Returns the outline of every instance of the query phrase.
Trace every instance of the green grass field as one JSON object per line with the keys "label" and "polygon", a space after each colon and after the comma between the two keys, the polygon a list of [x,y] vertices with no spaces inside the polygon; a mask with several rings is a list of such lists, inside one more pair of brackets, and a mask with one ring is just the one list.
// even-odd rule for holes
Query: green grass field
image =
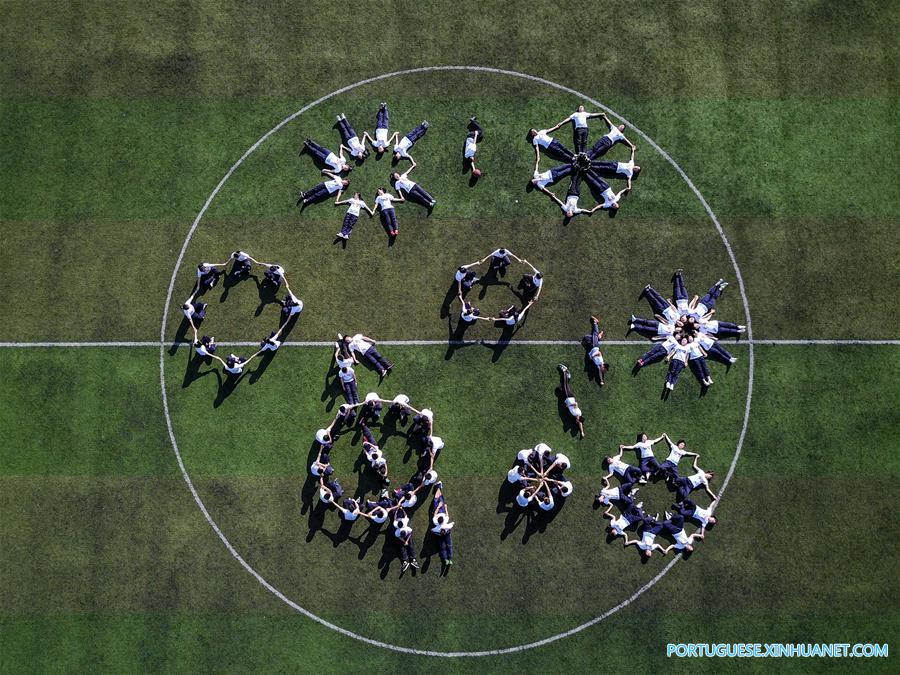
{"label": "green grass field", "polygon": [[[722,484],[740,436],[749,381],[749,343],[727,346],[740,359],[730,371],[713,364],[715,384],[703,399],[688,372],[667,402],[660,401],[663,366],[628,373],[647,342],[609,346],[607,387],[588,383],[578,340],[598,313],[610,339],[623,340],[628,314],[648,314],[638,294],[646,282],[667,291],[672,270],[683,266],[691,292],[702,292],[720,276],[730,281],[717,317],[744,323],[744,310],[731,261],[705,210],[671,165],[635,136],[643,173],[615,220],[599,214],[563,225],[559,209],[525,188],[533,157],[524,132],[561,120],[580,99],[534,82],[486,72],[435,72],[393,77],[334,97],[290,122],[243,162],[207,209],[176,274],[162,357],[170,414],[184,464],[212,518],[246,562],[288,597],[325,620],[379,641],[425,650],[476,652],[531,642],[577,627],[625,600],[669,564],[605,542],[603,518],[590,505],[602,474],[600,459],[639,430],[685,437]],[[393,70],[447,64],[490,66],[541,76],[594,97],[645,131],[685,170],[719,218],[744,276],[755,340],[895,340],[900,336],[893,290],[900,286],[896,3],[633,3],[621,6],[420,3],[352,8],[360,21],[385,20],[385,30],[351,29],[342,7],[323,3],[89,3],[0,2],[0,223],[8,264],[0,284],[7,311],[0,342],[158,341],[171,273],[192,222],[224,173],[260,136],[307,103],[348,84]],[[153,347],[0,348],[6,379],[0,402],[0,672],[384,671],[559,672],[743,669],[772,672],[769,660],[669,659],[667,642],[892,642],[900,625],[896,505],[900,496],[900,371],[897,345],[756,344],[752,407],[742,453],[707,540],[626,608],[572,637],[517,654],[448,659],[400,654],[347,638],[290,609],[241,568],[206,522],[183,480],[169,441],[160,393],[160,350]],[[436,341],[381,349],[398,367],[386,381],[359,367],[360,392],[402,393],[433,409],[446,446],[438,465],[454,520],[455,565],[444,577],[436,554],[422,550],[423,573],[401,576],[391,539],[357,524],[346,538],[336,514],[311,506],[307,470],[313,432],[330,420],[341,395],[328,381],[329,348],[287,346],[223,397],[220,372],[191,363],[191,350],[174,344],[197,262],[223,259],[236,247],[283,265],[306,306],[289,340],[319,342],[358,329],[379,339]],[[326,202],[298,212],[296,193],[319,179],[310,159],[296,154],[307,135],[335,147],[334,115],[343,111],[361,133],[384,99],[401,134],[426,117],[433,126],[415,149],[416,179],[439,199],[433,214],[403,204],[398,243],[389,249],[378,219],[361,219],[345,251],[331,243],[344,212]],[[529,257],[548,277],[539,303],[507,349],[475,344],[449,349],[445,300],[455,266],[479,258],[500,244]],[[515,452],[540,440],[571,457],[575,492],[552,521],[535,532],[508,510],[498,493]],[[262,306],[252,281],[212,292],[205,330],[223,341],[259,340],[276,324],[276,309]],[[565,431],[554,395],[558,362],[568,362],[588,424],[583,441]],[[471,188],[460,159],[464,124],[475,113],[488,132],[478,156],[486,176]],[[893,658],[779,660],[777,670],[897,670]],[[370,158],[350,176],[367,198],[387,180],[391,162]],[[356,488],[355,448],[342,440],[333,461],[345,487]],[[396,438],[385,446],[395,482],[411,473]],[[478,305],[491,314],[512,296],[492,287]],[[465,338],[495,340],[499,330],[476,324]],[[661,510],[668,495],[657,485],[644,498]],[[419,549],[428,515],[420,508],[413,522]]]}

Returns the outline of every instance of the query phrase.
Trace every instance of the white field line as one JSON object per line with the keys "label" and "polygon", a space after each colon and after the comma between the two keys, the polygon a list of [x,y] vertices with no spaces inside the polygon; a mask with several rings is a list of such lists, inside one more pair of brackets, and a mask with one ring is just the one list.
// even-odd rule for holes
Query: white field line
{"label": "white field line", "polygon": [[[190,342],[130,341],[42,341],[33,342],[0,342],[0,349],[5,348],[135,348],[148,347],[157,348],[171,346],[188,346]],[[877,340],[855,339],[777,339],[773,340],[757,339],[752,341],[753,345],[768,346],[811,346],[815,345],[834,346],[900,346],[900,340],[882,339]],[[481,344],[486,345],[498,345],[498,340],[382,340],[377,344],[387,346],[438,346],[443,345],[464,346]],[[579,340],[512,340],[507,345],[538,346],[571,346],[580,344]],[[281,347],[333,347],[334,341],[285,341]],[[634,340],[604,340],[602,344],[608,346],[649,346],[650,342]],[[260,343],[252,341],[218,342],[221,347],[256,347]],[[728,343],[729,348],[750,345],[750,340]]]}

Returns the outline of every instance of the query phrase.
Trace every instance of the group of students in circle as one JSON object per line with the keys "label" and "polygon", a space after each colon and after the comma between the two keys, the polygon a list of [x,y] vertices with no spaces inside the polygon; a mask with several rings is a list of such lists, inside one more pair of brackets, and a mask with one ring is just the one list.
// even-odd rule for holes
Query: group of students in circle
{"label": "group of students in circle", "polygon": [[[389,129],[389,112],[387,103],[382,102],[376,114],[375,129],[371,136],[366,130],[360,138],[344,114],[339,114],[335,125],[340,135],[340,143],[337,153],[310,138],[306,139],[299,154],[308,154],[322,167],[321,172],[327,179],[300,193],[296,203],[302,209],[335,195],[334,205],[347,207],[340,231],[336,234],[335,243],[348,241],[363,210],[372,217],[377,213],[392,245],[399,233],[399,224],[394,205],[408,201],[424,206],[430,214],[436,203],[435,198],[424,188],[410,177],[417,165],[410,152],[415,144],[427,133],[431,123],[425,120],[401,137],[398,131],[391,133]],[[404,171],[394,170],[390,175],[390,182],[396,191],[395,195],[386,187],[378,187],[373,206],[368,205],[359,191],[343,197],[350,184],[349,173],[354,169],[349,162],[354,161],[359,165],[370,155],[369,146],[381,157],[393,143],[392,158],[395,165],[402,160],[409,160],[410,166]],[[465,162],[475,179],[483,172],[474,165],[478,144],[483,137],[483,131],[474,115],[468,121],[463,153]]]}
{"label": "group of students in circle", "polygon": [[[513,327],[521,323],[540,295],[544,284],[544,275],[526,259],[519,257],[508,249],[501,247],[472,263],[462,265],[457,268],[454,277],[457,287],[457,297],[460,303],[460,320],[453,338],[460,339],[467,328],[479,320],[489,322],[500,326]],[[482,316],[481,310],[466,297],[476,284],[481,283],[485,285],[498,282],[501,278],[505,277],[513,259],[529,268],[532,272],[523,275],[517,286],[521,291],[523,304],[521,308],[514,304],[500,309],[495,316]],[[487,273],[479,278],[477,268],[489,261]]]}
{"label": "group of students in circle", "polygon": [[[530,129],[526,137],[534,148],[535,158],[532,178],[528,187],[543,192],[561,209],[567,221],[580,214],[592,214],[599,210],[606,210],[610,217],[614,217],[620,208],[622,199],[631,191],[633,182],[641,173],[641,167],[635,164],[636,146],[624,136],[625,124],[614,125],[604,112],[586,112],[584,105],[579,105],[576,111],[548,129]],[[605,123],[608,131],[587,149],[589,132],[588,119],[600,117]],[[603,156],[618,142],[631,148],[628,162],[601,160]],[[550,134],[568,123],[572,123],[574,152]],[[583,180],[597,198],[596,206],[585,209],[578,206]],[[561,199],[549,188],[566,177],[570,179],[565,200]],[[540,172],[541,149],[550,158],[563,163]],[[606,178],[625,179],[627,185],[617,192],[607,183]]]}
{"label": "group of students in circle", "polygon": [[534,506],[544,511],[552,511],[556,505],[556,498],[565,499],[573,493],[573,483],[565,477],[563,472],[572,466],[569,458],[562,453],[554,453],[546,443],[540,442],[532,448],[527,448],[518,452],[515,462],[507,474],[507,480],[511,485],[522,485],[515,499],[517,505],[525,510]]}
{"label": "group of students in circle", "polygon": [[[219,263],[202,262],[197,266],[195,284],[188,299],[182,304],[182,311],[193,332],[192,345],[197,355],[209,362],[216,360],[222,364],[224,372],[229,379],[240,378],[245,368],[253,359],[267,352],[275,352],[282,344],[281,336],[286,327],[303,309],[303,302],[291,291],[283,266],[273,263],[260,262],[242,250],[235,250],[225,262]],[[217,354],[218,348],[215,337],[210,335],[200,335],[199,329],[206,316],[208,303],[202,301],[202,296],[212,290],[222,278],[228,275],[234,283],[250,278],[255,266],[264,269],[261,288],[266,287],[274,296],[283,288],[285,292],[284,298],[277,301],[281,308],[279,326],[260,341],[258,350],[249,357],[244,357],[231,353],[224,359]],[[230,263],[232,269],[225,271]]]}
{"label": "group of students in circle", "polygon": [[[410,519],[416,507],[434,490],[431,501],[431,526],[428,533],[435,538],[439,556],[445,568],[453,565],[452,522],[441,482],[435,469],[435,464],[445,442],[434,434],[434,414],[428,407],[420,410],[413,407],[407,394],[399,394],[392,399],[384,399],[374,392],[369,392],[363,402],[342,404],[330,426],[316,431],[317,454],[310,466],[310,474],[318,481],[320,502],[339,512],[344,521],[351,522],[363,518],[378,526],[390,521],[401,561],[401,574],[411,568],[419,568]],[[377,500],[347,496],[334,473],[331,458],[333,449],[339,438],[356,426],[362,437],[362,451],[366,464],[382,487]],[[370,426],[380,423],[385,406],[389,406],[385,415],[401,427],[408,427],[405,432],[407,445],[418,454],[416,470],[407,482],[391,490],[387,460]]]}
{"label": "group of students in circle", "polygon": [[[690,553],[694,550],[693,541],[705,539],[706,529],[717,522],[713,512],[719,500],[709,484],[716,474],[704,470],[698,464],[699,454],[687,451],[685,439],[675,442],[665,433],[654,439],[649,439],[646,433],[641,432],[633,445],[620,445],[618,455],[605,457],[603,461],[609,472],[602,480],[602,488],[595,498],[595,504],[608,506],[603,516],[611,521],[607,529],[611,538],[623,537],[625,547],[636,546],[647,559],[655,549],[665,555],[674,550]],[[670,510],[666,510],[662,520],[659,512],[652,516],[643,510],[643,502],[634,503],[641,485],[651,481],[664,480],[667,487],[675,495]],[[652,447],[665,440],[670,452],[662,464],[657,460]],[[691,498],[692,492],[701,488],[712,501],[704,508]],[[693,459],[692,474],[681,476],[678,469],[680,461],[688,456]],[[635,450],[638,455],[638,465],[629,464],[622,459],[625,450]],[[662,533],[671,539],[670,545],[663,546],[655,540]],[[691,534],[686,533],[685,525],[692,520],[699,528]],[[640,538],[629,538],[629,531],[640,532]],[[609,480],[614,476],[618,478],[618,485],[612,486]],[[613,506],[619,511],[618,517],[612,513]]]}

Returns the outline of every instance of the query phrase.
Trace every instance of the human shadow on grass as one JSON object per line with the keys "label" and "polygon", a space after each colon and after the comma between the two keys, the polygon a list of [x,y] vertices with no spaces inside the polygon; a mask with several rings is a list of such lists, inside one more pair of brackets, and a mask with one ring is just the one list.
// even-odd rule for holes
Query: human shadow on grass
{"label": "human shadow on grass", "polygon": [[457,317],[455,325],[452,317],[447,317],[448,337],[447,350],[444,355],[445,360],[450,360],[457,350],[475,344],[479,344],[476,341],[465,343],[465,333],[475,322],[466,322],[461,317]]}
{"label": "human shadow on grass", "polygon": [[510,282],[501,279],[500,275],[505,276],[505,272],[498,272],[498,268],[494,267],[490,267],[487,273],[486,273],[478,280],[477,284],[481,286],[478,296],[478,300],[483,300],[486,296],[488,288],[492,286],[505,286],[511,290],[512,288]]}
{"label": "human shadow on grass", "polygon": [[[197,354],[193,348],[189,348],[185,371],[182,384],[182,388],[187,388],[195,381],[210,374],[217,372],[212,358],[208,356],[204,357]],[[207,370],[200,371],[203,366],[207,367]]]}
{"label": "human shadow on grass", "polygon": [[565,397],[561,388],[557,387],[555,391],[557,402],[557,411],[563,427],[563,431],[573,437],[578,437],[580,433],[574,418],[564,403]]}
{"label": "human shadow on grass", "polygon": [[220,407],[224,402],[236,389],[239,384],[248,374],[244,372],[238,375],[232,374],[225,374],[224,378],[217,368],[215,371],[219,383],[217,395],[213,403],[214,408]]}
{"label": "human shadow on grass", "polygon": [[[183,316],[182,320],[177,330],[172,343],[169,349],[169,355],[175,355],[177,352],[179,347],[184,345],[184,343],[190,344],[190,340],[186,339],[189,332],[192,334],[191,327],[191,323],[187,318]],[[197,320],[196,324],[198,328],[202,320]]]}
{"label": "human shadow on grass", "polygon": [[497,514],[506,513],[503,528],[500,534],[500,539],[505,540],[518,529],[524,525],[521,543],[526,545],[531,537],[538,533],[543,533],[559,512],[564,506],[566,499],[558,495],[554,497],[555,506],[551,511],[545,511],[533,505],[523,508],[519,507],[515,499],[519,489],[504,479],[498,493]]}
{"label": "human shadow on grass", "polygon": [[267,279],[259,280],[257,276],[251,274],[251,278],[255,281],[257,287],[259,299],[259,303],[253,315],[257,317],[261,315],[265,307],[270,304],[278,304],[277,292],[281,289],[282,284],[275,285]]}
{"label": "human shadow on grass", "polygon": [[238,285],[245,280],[253,279],[258,286],[260,282],[257,275],[245,271],[239,272],[233,270],[223,276],[222,291],[219,298],[219,303],[224,303],[227,299],[230,293],[231,289]]}
{"label": "human shadow on grass", "polygon": [[458,282],[454,279],[453,279],[447,290],[441,306],[439,316],[441,319],[448,318],[451,314],[450,310],[453,302],[458,296],[458,289],[459,291]]}
{"label": "human shadow on grass", "polygon": [[249,384],[255,384],[263,375],[275,357],[277,351],[272,351],[270,350],[265,352],[256,359],[256,368],[250,372],[248,379]]}
{"label": "human shadow on grass", "polygon": [[492,351],[491,363],[495,363],[499,361],[503,353],[512,341],[512,339],[524,322],[524,318],[522,322],[511,326],[502,321],[497,322],[493,325],[502,329],[498,337],[495,341],[487,342],[482,343]]}

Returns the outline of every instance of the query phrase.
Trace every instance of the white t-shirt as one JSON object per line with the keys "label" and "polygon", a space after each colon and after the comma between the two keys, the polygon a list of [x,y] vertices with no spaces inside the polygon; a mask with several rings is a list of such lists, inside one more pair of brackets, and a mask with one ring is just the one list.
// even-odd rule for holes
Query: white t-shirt
{"label": "white t-shirt", "polygon": [[545,456],[551,453],[552,449],[545,443],[541,442],[534,447],[534,451],[538,452],[541,455]]}
{"label": "white t-shirt", "polygon": [[690,360],[693,360],[704,357],[702,350],[699,344],[696,341],[688,345],[689,357]]}
{"label": "white t-shirt", "polygon": [[560,485],[560,492],[563,497],[568,497],[573,491],[573,486],[571,481],[563,481]]}
{"label": "white t-shirt", "polygon": [[625,528],[626,528],[630,525],[630,521],[623,515],[621,515],[615,519],[611,523],[611,527],[619,533],[624,533]]}
{"label": "white t-shirt", "polygon": [[548,511],[554,509],[554,502],[552,498],[548,501],[541,500],[539,503],[539,507],[543,510]]}
{"label": "white t-shirt", "polygon": [[341,516],[342,514],[343,519],[349,521],[353,521],[357,519],[359,515],[358,511],[343,510]]}
{"label": "white t-shirt", "polygon": [[431,531],[436,534],[443,534],[450,531],[454,527],[455,523],[451,522],[448,523],[435,525],[435,526],[431,528]]}
{"label": "white t-shirt", "polygon": [[468,323],[473,323],[476,319],[476,315],[473,308],[465,306],[463,307],[460,314],[461,319]]}
{"label": "white t-shirt", "polygon": [[671,305],[667,305],[664,309],[662,313],[665,319],[672,323],[676,322],[680,318],[681,314],[676,308]]}
{"label": "white t-shirt", "polygon": [[326,489],[325,487],[321,487],[319,493],[320,499],[324,502],[328,503],[333,500],[333,496],[330,490]]}
{"label": "white t-shirt", "polygon": [[393,151],[398,154],[402,157],[409,158],[408,149],[412,147],[412,143],[408,137],[404,136],[399,141],[394,147]]}
{"label": "white t-shirt", "polygon": [[613,458],[612,462],[609,465],[610,470],[619,475],[623,476],[630,465],[620,459]]}
{"label": "white t-shirt", "polygon": [[509,470],[507,475],[507,479],[509,483],[514,484],[522,481],[522,476],[519,471],[519,467],[515,466]]}
{"label": "white t-shirt", "polygon": [[332,194],[342,189],[343,187],[343,181],[339,176],[330,180],[324,182],[324,184],[330,194]]}
{"label": "white t-shirt", "polygon": [[201,266],[205,266],[207,269],[204,271],[201,270],[200,266],[198,266],[196,274],[197,278],[199,278],[206,274],[208,274],[216,268],[210,263],[201,263]]}
{"label": "white t-shirt", "polygon": [[611,500],[615,499],[619,499],[620,495],[620,490],[618,486],[614,487],[606,488],[601,489],[601,494]]}
{"label": "white t-shirt", "polygon": [[708,486],[708,481],[706,477],[705,472],[700,471],[688,477],[693,488],[696,488],[702,485]]}
{"label": "white t-shirt", "polygon": [[336,171],[340,171],[344,165],[340,158],[335,153],[331,152],[325,157],[325,163],[329,165],[332,169]]}
{"label": "white t-shirt", "polygon": [[676,541],[675,545],[677,549],[681,549],[690,544],[690,539],[685,530],[683,529],[673,535]]}
{"label": "white t-shirt", "polygon": [[404,508],[410,508],[417,503],[417,495],[413,493],[409,493],[399,504]]}
{"label": "white t-shirt", "polygon": [[666,351],[667,354],[669,354],[678,347],[678,343],[673,336],[668,336],[662,343],[662,345]]}
{"label": "white t-shirt", "polygon": [[537,288],[541,288],[544,282],[544,281],[543,277],[538,277],[534,275],[532,275],[532,281],[533,285]]}
{"label": "white t-shirt", "polygon": [[291,300],[294,304],[289,308],[289,316],[299,313],[303,308],[303,302],[292,293],[290,293]]}
{"label": "white t-shirt", "polygon": [[652,533],[645,530],[642,534],[642,538],[636,545],[642,550],[651,550],[654,548],[656,535]]}
{"label": "white t-shirt", "polygon": [[528,458],[532,451],[529,449],[524,449],[519,451],[517,455],[518,460],[522,462],[527,462]]}
{"label": "white t-shirt", "polygon": [[359,217],[361,208],[365,206],[365,202],[361,199],[353,197],[349,199],[350,203],[346,212],[351,215]]}
{"label": "white t-shirt", "polygon": [[224,370],[229,373],[234,374],[238,374],[242,373],[244,363],[240,362],[235,362],[233,366],[228,366],[227,363],[224,367]]}
{"label": "white t-shirt", "polygon": [[692,517],[696,519],[700,522],[702,527],[706,527],[708,525],[709,519],[712,515],[712,509],[708,508],[703,508],[697,505],[694,513]]}
{"label": "white t-shirt", "polygon": [[454,277],[457,282],[459,282],[463,280],[468,272],[467,270],[457,270]]}
{"label": "white t-shirt", "polygon": [[381,195],[378,195],[375,199],[376,208],[379,208],[383,211],[394,208],[392,202],[395,198],[391,195],[386,193]]}
{"label": "white t-shirt", "polygon": [[372,345],[366,340],[362,334],[356,334],[352,336],[348,345],[350,349],[363,355]]}
{"label": "white t-shirt", "polygon": [[590,350],[589,354],[589,358],[598,366],[604,365],[604,360],[601,351],[599,347],[595,347]]}
{"label": "white t-shirt", "polygon": [[704,350],[709,351],[715,345],[715,340],[707,335],[702,333],[698,333],[695,337],[696,343],[700,345]]}
{"label": "white t-shirt", "polygon": [[387,145],[388,133],[388,129],[386,128],[380,127],[375,129],[375,147],[384,147]]}
{"label": "white t-shirt", "polygon": [[616,172],[630,178],[632,177],[634,168],[634,164],[632,160],[628,162],[617,162]]}
{"label": "white t-shirt", "polygon": [[233,258],[236,260],[242,262],[249,260],[249,255],[246,253],[242,251],[236,251],[237,255]]}
{"label": "white t-shirt", "polygon": [[553,140],[553,138],[548,134],[546,130],[539,130],[532,140],[533,145],[540,146],[545,148],[550,145]]}
{"label": "white t-shirt", "polygon": [[689,348],[678,345],[672,352],[672,360],[675,361],[677,360],[680,361],[686,365],[688,360]]}
{"label": "white t-shirt", "polygon": [[552,182],[552,170],[547,170],[543,172],[534,171],[533,176],[536,185],[540,188],[544,188]]}
{"label": "white t-shirt", "polygon": [[191,319],[196,313],[194,308],[191,303],[186,303],[182,309],[183,313],[186,318]]}
{"label": "white t-shirt", "polygon": [[271,338],[263,342],[261,349],[263,351],[276,351],[281,345],[283,341],[273,338]]}
{"label": "white t-shirt", "polygon": [[465,144],[464,155],[465,158],[470,158],[475,156],[477,150],[477,146],[476,141],[473,137],[467,136]]}
{"label": "white t-shirt", "polygon": [[634,447],[639,451],[639,455],[641,459],[653,457],[652,445],[649,440],[642,442],[637,442]]}
{"label": "white t-shirt", "polygon": [[399,394],[394,397],[393,402],[399,404],[404,405],[408,405],[410,401],[409,397],[404,394]]}
{"label": "white t-shirt", "polygon": [[504,319],[505,324],[508,325],[515,325],[518,321],[521,315],[522,314],[515,314],[517,315],[512,315]]}
{"label": "white t-shirt", "polygon": [[718,320],[709,320],[702,323],[700,327],[701,332],[709,334],[717,334],[718,332],[719,324]]}
{"label": "white t-shirt", "polygon": [[426,485],[431,485],[437,482],[438,478],[437,472],[433,470],[430,470],[426,472],[423,483]]}
{"label": "white t-shirt", "polygon": [[381,507],[374,507],[370,513],[369,516],[373,521],[379,524],[383,524],[387,519],[388,515],[386,510]]}
{"label": "white t-shirt", "polygon": [[668,336],[673,335],[674,331],[674,325],[669,323],[662,322],[658,322],[657,331],[657,335],[664,336],[662,335]]}
{"label": "white t-shirt", "polygon": [[687,315],[689,312],[689,303],[687,299],[683,298],[678,298],[675,303],[678,310],[682,315]]}
{"label": "white t-shirt", "polygon": [[328,433],[326,429],[323,428],[316,431],[315,435],[315,439],[321,444],[329,442]]}
{"label": "white t-shirt", "polygon": [[603,200],[602,208],[608,209],[619,202],[619,198],[615,192],[610,188],[606,188],[602,193]]}
{"label": "white t-shirt", "polygon": [[370,392],[366,394],[364,401],[367,402],[373,402],[378,400],[379,398],[378,394],[375,392]]}
{"label": "white t-shirt", "polygon": [[346,367],[351,367],[354,363],[352,357],[344,358],[338,352],[338,356],[336,358],[336,363],[339,369]]}
{"label": "white t-shirt", "polygon": [[576,111],[570,115],[569,120],[571,120],[576,128],[588,128],[588,122],[589,112],[578,112]]}
{"label": "white t-shirt", "polygon": [[362,157],[365,151],[365,146],[356,135],[348,139],[348,144],[350,148],[353,155],[357,157]]}
{"label": "white t-shirt", "polygon": [[321,476],[324,472],[324,467],[319,463],[314,461],[310,466],[310,472],[315,476]]}
{"label": "white t-shirt", "polygon": [[395,182],[396,187],[399,191],[401,189],[409,193],[414,187],[416,183],[407,177],[402,175]]}
{"label": "white t-shirt", "polygon": [[204,344],[200,343],[195,349],[196,353],[201,356],[209,356],[211,355],[207,348]]}
{"label": "white t-shirt", "polygon": [[404,527],[403,528],[399,528],[395,530],[394,534],[396,538],[404,540],[409,537],[412,533],[412,528]]}
{"label": "white t-shirt", "polygon": [[561,466],[563,470],[567,469],[572,465],[568,457],[562,453],[558,453],[556,457],[556,461],[557,465]]}
{"label": "white t-shirt", "polygon": [[420,411],[422,415],[427,418],[431,421],[433,421],[433,419],[434,415],[432,410],[428,408],[424,408]]}
{"label": "white t-shirt", "polygon": [[685,449],[681,449],[675,444],[669,443],[670,452],[668,456],[665,461],[671,462],[677,466],[679,462],[683,457],[686,451]]}
{"label": "white t-shirt", "polygon": [[433,448],[435,452],[441,450],[444,446],[444,442],[441,437],[437,436],[430,436],[429,438],[431,442]]}
{"label": "white t-shirt", "polygon": [[570,413],[575,417],[579,417],[583,414],[581,410],[577,403],[576,399],[573,397],[567,397],[564,402]]}
{"label": "white t-shirt", "polygon": [[611,140],[613,144],[614,143],[620,140],[624,140],[624,136],[617,126],[613,126],[605,136]]}
{"label": "white t-shirt", "polygon": [[347,367],[346,372],[343,370],[339,371],[339,376],[342,382],[347,383],[351,382],[355,380],[355,371],[351,368]]}
{"label": "white t-shirt", "polygon": [[516,498],[518,505],[522,507],[526,507],[534,498],[534,494],[527,494],[526,490],[522,489],[518,494]]}
{"label": "white t-shirt", "polygon": [[578,200],[578,195],[568,195],[565,201],[560,207],[563,212],[567,213],[572,210],[574,216],[585,211],[577,206]]}

